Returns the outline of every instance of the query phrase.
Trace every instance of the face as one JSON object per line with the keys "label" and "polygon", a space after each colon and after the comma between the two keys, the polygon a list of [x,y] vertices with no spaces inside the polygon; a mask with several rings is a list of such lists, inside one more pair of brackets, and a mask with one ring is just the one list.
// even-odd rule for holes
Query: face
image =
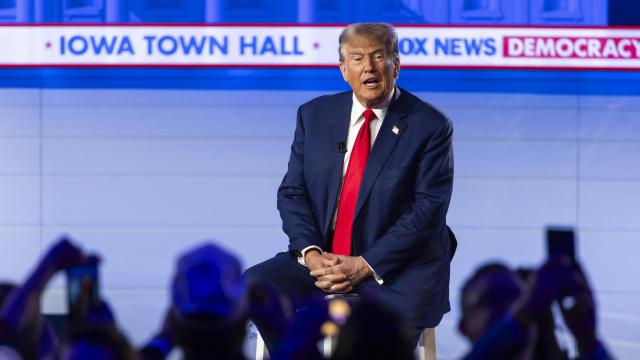
{"label": "face", "polygon": [[373,107],[381,103],[389,96],[394,89],[399,70],[399,60],[392,54],[387,51],[384,44],[370,38],[358,36],[354,36],[350,41],[344,44],[342,48],[342,53],[343,59],[340,64],[340,68],[344,80],[349,83],[356,97],[361,104],[366,107]]}

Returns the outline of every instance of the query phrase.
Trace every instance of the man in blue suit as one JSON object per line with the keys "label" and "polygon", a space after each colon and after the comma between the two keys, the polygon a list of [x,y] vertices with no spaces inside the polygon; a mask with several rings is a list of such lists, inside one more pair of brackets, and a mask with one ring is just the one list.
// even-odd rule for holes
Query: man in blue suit
{"label": "man in blue suit", "polygon": [[370,291],[406,316],[416,341],[424,328],[436,326],[449,308],[448,294],[450,262],[456,243],[445,222],[453,184],[452,123],[436,109],[395,84],[400,68],[397,33],[389,24],[365,23],[349,25],[342,33],[339,40],[340,70],[352,91],[316,98],[300,107],[287,172],[278,190],[278,207],[289,241],[289,251],[248,269],[246,275],[250,282],[268,282],[296,299],[318,292],[335,293]]}

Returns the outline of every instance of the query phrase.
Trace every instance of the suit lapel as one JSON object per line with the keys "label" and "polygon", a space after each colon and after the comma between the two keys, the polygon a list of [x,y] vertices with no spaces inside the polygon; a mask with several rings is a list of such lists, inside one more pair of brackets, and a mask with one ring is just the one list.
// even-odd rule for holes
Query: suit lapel
{"label": "suit lapel", "polygon": [[329,234],[333,219],[333,215],[341,185],[344,162],[344,153],[340,153],[337,148],[337,143],[340,142],[346,143],[351,113],[352,103],[352,91],[341,94],[336,103],[336,108],[329,112],[329,126],[330,138],[334,142],[336,150],[332,153],[331,168],[328,189],[329,198],[325,216],[327,220],[325,225],[324,234]]}
{"label": "suit lapel", "polygon": [[368,197],[375,182],[383,168],[386,161],[392,152],[398,140],[404,133],[406,127],[406,123],[404,119],[407,106],[405,104],[407,98],[406,94],[406,90],[401,90],[400,97],[391,104],[386,114],[371,151],[368,159],[358,195],[354,217],[356,219]]}

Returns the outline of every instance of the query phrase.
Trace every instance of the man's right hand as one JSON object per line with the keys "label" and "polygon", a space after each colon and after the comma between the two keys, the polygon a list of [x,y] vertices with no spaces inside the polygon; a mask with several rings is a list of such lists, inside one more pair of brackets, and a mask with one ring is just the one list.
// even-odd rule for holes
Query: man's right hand
{"label": "man's right hand", "polygon": [[[327,292],[336,293],[349,292],[352,288],[344,274],[329,274],[317,277],[316,286],[322,290]],[[305,254],[304,258],[305,264],[308,268],[310,272],[324,268],[336,265],[337,260],[333,259],[329,259],[321,254],[317,249],[310,249]]]}
{"label": "man's right hand", "polygon": [[[345,274],[328,274],[316,277],[316,286],[323,291],[334,293],[342,293],[351,291],[353,289]],[[321,255],[319,250],[311,249],[304,254],[304,262],[308,269],[310,274],[313,271],[337,265],[338,259],[330,258],[322,254]]]}

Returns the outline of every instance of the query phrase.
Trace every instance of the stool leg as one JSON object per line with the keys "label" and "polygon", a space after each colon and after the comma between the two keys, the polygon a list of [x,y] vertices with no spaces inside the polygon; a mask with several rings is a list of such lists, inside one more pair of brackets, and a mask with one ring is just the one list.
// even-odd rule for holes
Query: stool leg
{"label": "stool leg", "polygon": [[335,337],[330,336],[326,336],[323,341],[322,347],[323,349],[323,356],[328,359],[331,355],[333,351],[334,341],[335,341]]}
{"label": "stool leg", "polygon": [[266,347],[264,341],[259,332],[257,332],[256,343],[256,347],[255,360],[263,360],[267,358],[266,356],[265,358]]}
{"label": "stool leg", "polygon": [[436,358],[435,330],[435,328],[426,328],[422,335],[422,344],[424,351],[424,360],[435,360]]}

